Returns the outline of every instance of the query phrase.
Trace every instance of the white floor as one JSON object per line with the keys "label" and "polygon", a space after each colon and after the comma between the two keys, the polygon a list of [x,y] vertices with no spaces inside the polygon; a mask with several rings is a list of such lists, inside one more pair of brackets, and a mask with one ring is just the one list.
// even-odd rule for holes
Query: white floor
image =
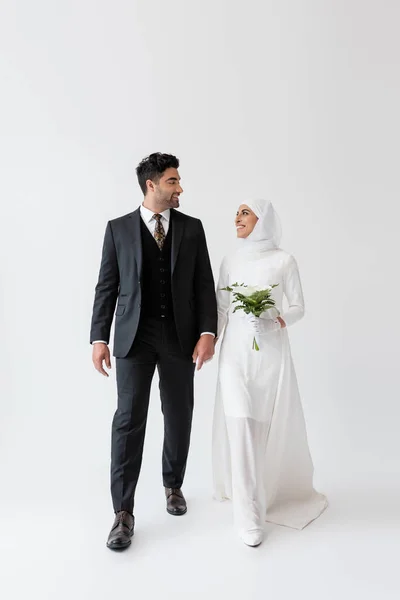
{"label": "white floor", "polygon": [[[388,454],[377,438],[355,438],[357,421],[345,418],[340,429],[327,410],[316,405],[307,407],[310,444],[316,472],[316,488],[328,496],[330,506],[322,516],[303,531],[267,525],[267,540],[258,548],[245,547],[232,528],[230,503],[219,503],[211,499],[211,448],[212,398],[202,386],[210,375],[197,380],[197,400],[190,453],[184,488],[189,511],[184,517],[174,517],[166,513],[160,471],[163,425],[155,381],[150,407],[143,463],[136,499],[136,533],[131,547],[123,553],[113,553],[104,545],[113,520],[109,489],[110,424],[114,410],[114,381],[104,382],[95,376],[78,392],[74,381],[67,378],[54,392],[46,387],[46,372],[28,397],[16,393],[14,402],[7,405],[12,411],[2,414],[0,446],[0,600],[110,600],[134,599],[193,600],[269,599],[276,600],[400,600],[400,492],[397,452]],[[35,389],[44,389],[43,396],[38,397]]]}
{"label": "white floor", "polygon": [[4,502],[0,517],[1,539],[0,543],[1,597],[8,600],[20,599],[63,600],[104,600],[109,598],[220,599],[230,598],[317,599],[399,599],[400,587],[398,570],[400,525],[399,520],[400,496],[388,490],[358,489],[326,489],[331,504],[323,516],[301,532],[275,526],[267,526],[268,538],[259,548],[248,548],[238,539],[231,527],[231,508],[229,503],[217,503],[203,490],[187,485],[188,513],[182,517],[172,517],[165,512],[162,491],[146,478],[141,486],[136,505],[136,533],[131,547],[123,553],[113,553],[106,548],[105,541],[112,519],[108,499],[103,495],[96,502],[87,487],[80,497],[72,495],[64,500],[40,506],[38,502],[17,508]]}

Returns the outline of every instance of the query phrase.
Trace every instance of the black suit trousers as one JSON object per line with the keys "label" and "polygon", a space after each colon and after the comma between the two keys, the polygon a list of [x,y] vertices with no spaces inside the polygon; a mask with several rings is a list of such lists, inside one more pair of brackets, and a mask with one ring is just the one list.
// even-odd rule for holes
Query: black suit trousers
{"label": "black suit trousers", "polygon": [[161,319],[141,318],[136,336],[127,357],[116,359],[116,367],[118,402],[112,425],[111,490],[115,512],[122,510],[133,512],[135,491],[141,467],[151,385],[156,366],[159,372],[161,404],[164,420],[164,438],[162,462],[163,483],[165,487],[180,488],[184,477],[189,448],[193,409],[194,365],[191,356],[183,353],[179,344],[174,321]]}

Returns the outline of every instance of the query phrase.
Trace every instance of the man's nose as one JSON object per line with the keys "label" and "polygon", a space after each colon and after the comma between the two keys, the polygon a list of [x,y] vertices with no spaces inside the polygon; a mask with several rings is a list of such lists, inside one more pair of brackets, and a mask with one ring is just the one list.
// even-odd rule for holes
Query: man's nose
{"label": "man's nose", "polygon": [[181,194],[183,193],[183,189],[179,184],[178,186],[178,193]]}

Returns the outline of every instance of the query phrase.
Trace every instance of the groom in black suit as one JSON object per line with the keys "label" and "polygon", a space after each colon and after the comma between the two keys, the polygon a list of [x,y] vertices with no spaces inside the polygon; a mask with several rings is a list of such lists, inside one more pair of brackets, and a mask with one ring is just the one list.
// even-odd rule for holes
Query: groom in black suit
{"label": "groom in black suit", "polygon": [[115,329],[113,353],[116,358],[118,405],[112,425],[111,490],[115,514],[115,520],[107,541],[108,548],[121,549],[129,546],[134,530],[134,496],[141,466],[151,382],[157,366],[164,423],[164,438],[162,468],[168,513],[181,516],[188,509],[181,488],[184,477],[189,447],[193,407],[193,383],[195,367],[199,368],[214,355],[214,340],[217,330],[217,312],[214,283],[202,221],[177,212],[181,192],[178,159],[171,155],[155,153],[143,160],[137,168],[138,182],[144,194],[143,204],[134,212],[109,222],[106,229],[99,275],[95,293],[90,339],[93,346],[93,361],[96,369],[108,377],[104,367],[110,368],[109,336],[115,309]]}

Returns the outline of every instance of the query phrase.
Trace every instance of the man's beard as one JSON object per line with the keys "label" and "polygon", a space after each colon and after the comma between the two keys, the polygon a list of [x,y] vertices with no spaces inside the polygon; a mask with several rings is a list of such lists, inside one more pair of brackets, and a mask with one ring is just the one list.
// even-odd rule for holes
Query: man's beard
{"label": "man's beard", "polygon": [[175,197],[171,196],[167,199],[166,198],[166,203],[167,203],[169,208],[178,208],[180,204],[179,199],[179,197]]}
{"label": "man's beard", "polygon": [[176,197],[171,197],[171,201],[172,205],[173,206],[177,208],[180,206],[180,200],[178,196]]}
{"label": "man's beard", "polygon": [[164,194],[165,195],[160,195],[158,199],[157,200],[157,204],[158,204],[160,208],[160,212],[169,208],[177,208],[180,206],[179,197],[175,197],[175,199],[173,195],[168,195],[168,196]]}

